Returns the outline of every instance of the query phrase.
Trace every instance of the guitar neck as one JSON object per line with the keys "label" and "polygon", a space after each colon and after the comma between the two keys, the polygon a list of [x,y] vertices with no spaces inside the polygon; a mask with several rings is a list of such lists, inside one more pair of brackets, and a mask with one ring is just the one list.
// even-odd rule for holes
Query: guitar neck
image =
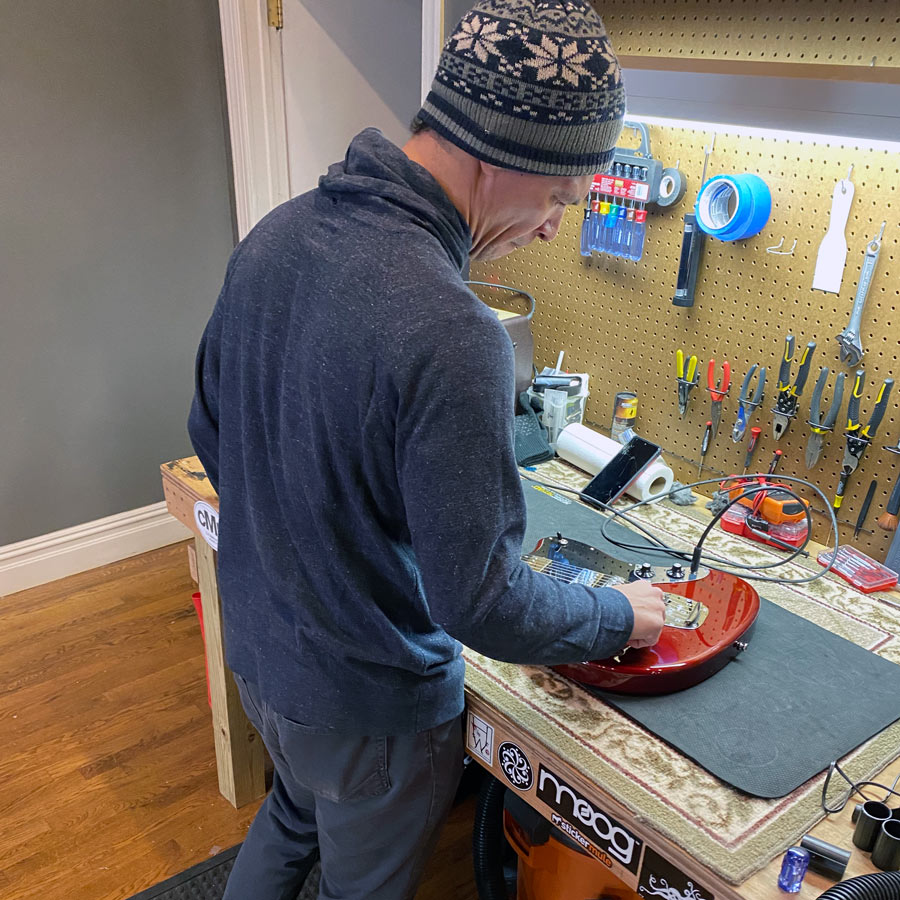
{"label": "guitar neck", "polygon": [[567,583],[577,583],[592,587],[612,586],[625,583],[621,577],[609,575],[589,569],[579,567],[566,563],[533,554],[526,554],[521,557],[531,569]]}

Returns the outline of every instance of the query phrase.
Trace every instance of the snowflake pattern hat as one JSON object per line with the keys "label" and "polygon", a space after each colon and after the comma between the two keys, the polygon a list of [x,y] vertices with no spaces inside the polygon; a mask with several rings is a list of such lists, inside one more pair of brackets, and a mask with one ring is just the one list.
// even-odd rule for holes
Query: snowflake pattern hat
{"label": "snowflake pattern hat", "polygon": [[441,135],[475,157],[498,166],[542,175],[583,175],[604,171],[612,158],[625,113],[625,93],[619,65],[601,19],[587,0],[482,0],[466,13],[444,46],[433,85],[417,118]]}

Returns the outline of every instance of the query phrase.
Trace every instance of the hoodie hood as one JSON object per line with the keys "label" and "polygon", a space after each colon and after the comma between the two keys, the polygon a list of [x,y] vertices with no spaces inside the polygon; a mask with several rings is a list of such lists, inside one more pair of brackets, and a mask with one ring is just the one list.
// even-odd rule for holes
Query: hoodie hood
{"label": "hoodie hood", "polygon": [[343,161],[333,164],[319,180],[319,189],[325,193],[366,195],[393,205],[407,212],[411,220],[427,230],[439,240],[461,272],[467,267],[472,240],[470,229],[441,186],[426,169],[408,158],[401,149],[385,138],[378,129],[368,128],[354,138]]}

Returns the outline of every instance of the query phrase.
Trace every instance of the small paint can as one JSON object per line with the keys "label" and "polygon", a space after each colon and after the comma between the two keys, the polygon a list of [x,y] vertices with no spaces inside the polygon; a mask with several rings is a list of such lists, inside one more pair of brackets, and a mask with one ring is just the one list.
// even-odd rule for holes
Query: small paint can
{"label": "small paint can", "polygon": [[[637,394],[632,392],[618,392],[615,396],[613,416],[611,431],[611,437],[622,443],[622,435],[632,430],[635,422],[638,404]],[[630,436],[625,437],[626,442]]]}

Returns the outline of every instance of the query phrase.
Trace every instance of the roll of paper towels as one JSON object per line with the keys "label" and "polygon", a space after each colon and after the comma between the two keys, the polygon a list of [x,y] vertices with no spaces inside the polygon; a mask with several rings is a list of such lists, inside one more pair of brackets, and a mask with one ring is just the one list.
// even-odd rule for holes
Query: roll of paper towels
{"label": "roll of paper towels", "polygon": [[[574,423],[567,426],[560,434],[556,446],[556,452],[562,458],[592,475],[598,474],[606,465],[623,447],[618,442],[583,425]],[[626,491],[628,495],[638,500],[647,500],[667,492],[671,489],[674,476],[673,472],[658,456]]]}

